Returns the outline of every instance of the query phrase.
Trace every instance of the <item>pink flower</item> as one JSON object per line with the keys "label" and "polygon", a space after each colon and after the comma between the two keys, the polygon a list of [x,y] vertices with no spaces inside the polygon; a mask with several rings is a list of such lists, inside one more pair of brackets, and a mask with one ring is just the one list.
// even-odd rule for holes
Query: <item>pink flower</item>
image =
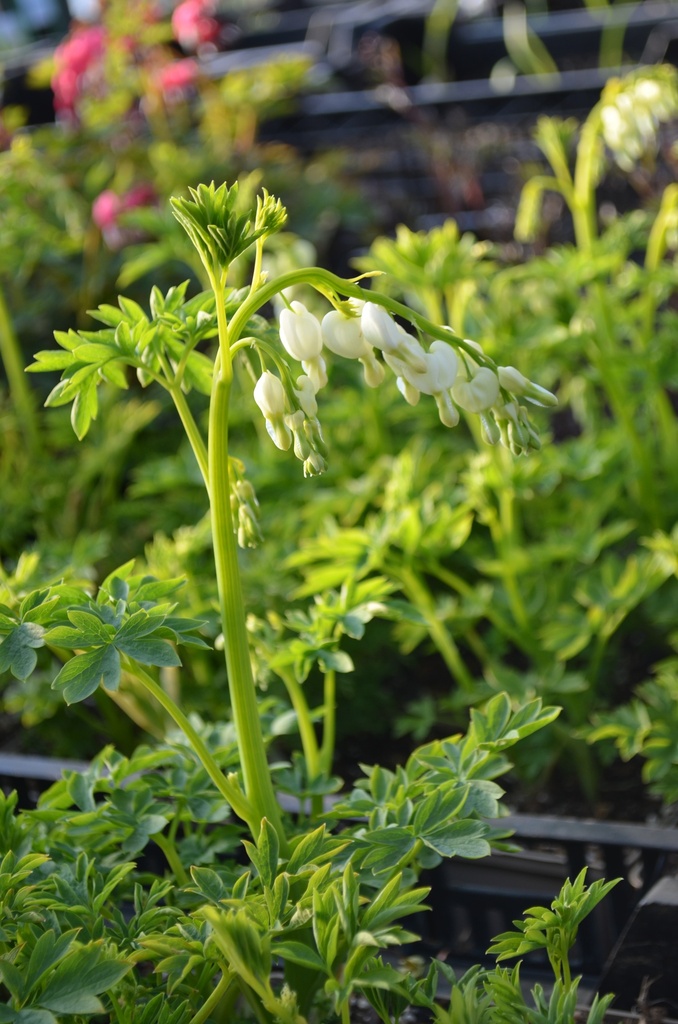
{"label": "pink flower", "polygon": [[107,189],[98,195],[93,204],[92,209],[92,219],[99,229],[103,232],[116,226],[119,215],[123,208],[123,200],[114,191]]}
{"label": "pink flower", "polygon": [[134,208],[152,203],[155,198],[155,191],[149,183],[139,183],[121,196],[109,188],[98,195],[92,206],[92,220],[100,230],[109,248],[114,249],[119,249],[134,238],[132,232],[119,224],[120,215],[126,211]]}
{"label": "pink flower", "polygon": [[160,69],[155,76],[155,82],[167,100],[183,99],[196,80],[198,75],[198,65],[193,59],[187,58],[171,62]]}
{"label": "pink flower", "polygon": [[208,0],[184,0],[175,9],[172,16],[171,23],[175,38],[183,49],[193,52],[197,51],[201,45],[215,43],[218,38],[220,29],[218,21],[212,16],[214,5]]}
{"label": "pink flower", "polygon": [[75,115],[77,101],[83,90],[84,81],[88,73],[103,57],[106,39],[106,32],[102,26],[82,26],[77,28],[56,48],[54,56],[54,72],[51,83],[54,94],[54,106],[57,113]]}
{"label": "pink flower", "polygon": [[156,197],[155,190],[151,184],[147,183],[141,183],[132,187],[122,198],[123,210],[129,210],[140,206],[144,206],[152,204]]}

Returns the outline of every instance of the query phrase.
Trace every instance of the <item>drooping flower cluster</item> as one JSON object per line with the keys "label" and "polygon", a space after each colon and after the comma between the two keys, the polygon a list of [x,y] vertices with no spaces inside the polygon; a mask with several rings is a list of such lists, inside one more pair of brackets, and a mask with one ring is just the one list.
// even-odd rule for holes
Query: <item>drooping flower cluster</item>
{"label": "drooping flower cluster", "polygon": [[644,72],[636,76],[630,76],[623,80],[613,79],[607,85],[602,95],[600,112],[603,138],[613,155],[615,161],[622,170],[629,172],[641,157],[656,150],[659,125],[675,117],[678,112],[678,82],[675,69],[668,66],[662,66],[652,73]]}
{"label": "drooping flower cluster", "polygon": [[295,387],[286,386],[280,378],[266,369],[254,388],[254,398],[265,417],[268,433],[279,448],[286,450],[294,443],[295,454],[303,461],[306,476],[324,471],[326,451],[317,417],[316,393],[327,383],[327,369],[322,349],[362,363],[365,381],[369,387],[378,387],[385,378],[387,366],[395,375],[398,389],[409,404],[416,405],[423,393],[434,398],[442,424],[452,428],[460,421],[460,410],[480,416],[483,437],[491,445],[500,441],[516,454],[540,447],[540,439],[520,398],[544,407],[558,404],[555,395],[529,380],[514,367],[495,367],[476,342],[465,340],[454,349],[452,333],[448,342],[437,338],[428,348],[396,322],[384,307],[374,302],[352,301],[326,314],[321,322],[298,300],[282,311],[279,319],[280,339],[287,353],[301,364],[305,374],[297,379]]}
{"label": "drooping flower cluster", "polygon": [[317,416],[316,388],[308,376],[302,375],[296,380],[296,388],[286,389],[280,378],[269,371],[264,371],[254,387],[254,398],[265,418],[268,433],[278,448],[288,450],[292,444],[295,456],[303,463],[305,476],[319,475],[327,468],[327,450]]}

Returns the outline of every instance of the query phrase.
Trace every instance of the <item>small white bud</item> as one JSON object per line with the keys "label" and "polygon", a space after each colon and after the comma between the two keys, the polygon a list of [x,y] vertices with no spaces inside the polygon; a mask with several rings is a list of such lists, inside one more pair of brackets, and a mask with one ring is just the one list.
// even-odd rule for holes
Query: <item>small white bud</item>
{"label": "small white bud", "polygon": [[269,371],[264,371],[256,383],[253,394],[255,401],[266,418],[283,415],[285,411],[286,399],[284,387],[280,379]]}
{"label": "small white bud", "polygon": [[297,378],[295,392],[297,398],[300,406],[306,416],[313,417],[317,417],[318,408],[315,396],[316,392],[315,386],[309,376],[303,375]]}
{"label": "small white bud", "polygon": [[267,432],[278,448],[285,451],[289,448],[292,441],[292,436],[289,429],[284,420],[286,399],[284,387],[279,379],[269,371],[264,371],[254,388],[254,398],[265,418]]}
{"label": "small white bud", "polygon": [[546,407],[558,405],[558,399],[553,393],[526,378],[523,374],[514,367],[510,366],[505,367],[501,366],[496,369],[500,386],[513,395],[522,396],[534,404]]}

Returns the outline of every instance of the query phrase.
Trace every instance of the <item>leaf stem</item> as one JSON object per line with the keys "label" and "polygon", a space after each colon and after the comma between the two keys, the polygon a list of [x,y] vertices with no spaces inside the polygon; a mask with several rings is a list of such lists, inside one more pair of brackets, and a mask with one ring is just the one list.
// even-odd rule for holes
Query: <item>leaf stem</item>
{"label": "leaf stem", "polygon": [[152,839],[162,852],[179,885],[184,886],[188,884],[190,880],[188,875],[179,857],[176,849],[172,841],[161,833],[152,836]]}
{"label": "leaf stem", "polygon": [[176,384],[171,384],[168,389],[176,408],[199,467],[203,480],[209,492],[209,477],[208,454],[206,445],[180,386]]}
{"label": "leaf stem", "polygon": [[283,680],[297,717],[297,722],[302,744],[308,780],[311,782],[318,778],[321,768],[320,753],[308,703],[302,686],[296,678],[293,672],[286,669],[277,669],[278,673]]}
{"label": "leaf stem", "polygon": [[211,753],[197,731],[183,712],[161,686],[143,669],[137,664],[126,658],[122,660],[126,670],[137,677],[168,713],[175,723],[184,733],[205,770],[221,794],[236,814],[240,817],[254,830],[255,822],[258,826],[259,819],[254,819],[252,807],[238,786],[225,776]]}

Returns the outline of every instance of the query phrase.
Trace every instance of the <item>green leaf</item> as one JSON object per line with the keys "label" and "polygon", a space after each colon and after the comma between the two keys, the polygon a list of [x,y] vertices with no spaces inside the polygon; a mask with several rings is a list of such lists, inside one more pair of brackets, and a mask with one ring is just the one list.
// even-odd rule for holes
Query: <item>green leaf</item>
{"label": "green leaf", "polygon": [[268,887],[272,887],[276,876],[279,856],[279,842],[277,832],[268,820],[263,818],[257,844],[258,857],[257,866],[263,884]]}
{"label": "green leaf", "polygon": [[118,652],[113,646],[109,645],[72,658],[62,669],[51,685],[53,689],[60,689],[64,698],[68,704],[79,702],[94,693],[100,684],[111,690],[117,690],[120,682],[120,660]]}
{"label": "green leaf", "polygon": [[350,656],[345,651],[329,651],[323,650],[318,652],[317,657],[318,662],[322,670],[326,672],[332,670],[342,673],[348,673],[354,671],[354,665]]}
{"label": "green leaf", "polygon": [[130,970],[131,965],[118,960],[102,959],[101,947],[87,947],[70,954],[56,969],[53,976],[41,995],[39,1001],[41,1006],[58,1013],[75,1014],[90,1014],[103,1012],[103,1008],[96,996],[118,982]]}
{"label": "green leaf", "polygon": [[121,641],[116,637],[115,644],[118,649],[135,660],[143,664],[165,667],[180,666],[181,661],[171,644],[164,640],[141,638]]}
{"label": "green leaf", "polygon": [[92,375],[84,381],[74,399],[71,414],[71,424],[76,435],[80,441],[86,436],[92,421],[96,417],[98,408],[97,385],[96,376]]}
{"label": "green leaf", "polygon": [[193,880],[200,894],[216,905],[226,896],[226,887],[220,876],[212,869],[205,867],[192,866],[190,870]]}
{"label": "green leaf", "polygon": [[475,859],[490,855],[491,850],[490,846],[485,837],[488,832],[488,828],[484,823],[472,820],[456,821],[421,836],[422,841],[432,850],[444,857],[460,856],[469,859]]}
{"label": "green leaf", "polygon": [[68,611],[68,617],[81,634],[84,642],[82,646],[89,646],[95,643],[108,643],[112,638],[114,631],[111,627],[102,622],[97,613],[84,609],[77,609]]}
{"label": "green leaf", "polygon": [[327,972],[325,965],[322,959],[315,950],[301,942],[293,941],[283,941],[274,945],[272,950],[273,954],[301,966],[317,971]]}
{"label": "green leaf", "polygon": [[54,929],[49,929],[40,936],[31,953],[25,976],[26,996],[30,995],[31,991],[47,971],[66,955],[76,936],[78,929],[71,930],[57,937]]}
{"label": "green leaf", "polygon": [[0,977],[13,998],[19,1002],[24,996],[24,980],[22,975],[18,968],[8,960],[0,958]]}
{"label": "green leaf", "polygon": [[30,365],[26,368],[27,372],[51,372],[65,369],[71,365],[73,358],[70,352],[55,350],[45,350],[37,352],[34,357],[36,362]]}
{"label": "green leaf", "polygon": [[44,647],[44,628],[39,624],[25,621],[13,629],[5,638],[0,647],[0,672],[9,670],[18,679],[26,679],[33,671],[37,662],[36,648]]}

